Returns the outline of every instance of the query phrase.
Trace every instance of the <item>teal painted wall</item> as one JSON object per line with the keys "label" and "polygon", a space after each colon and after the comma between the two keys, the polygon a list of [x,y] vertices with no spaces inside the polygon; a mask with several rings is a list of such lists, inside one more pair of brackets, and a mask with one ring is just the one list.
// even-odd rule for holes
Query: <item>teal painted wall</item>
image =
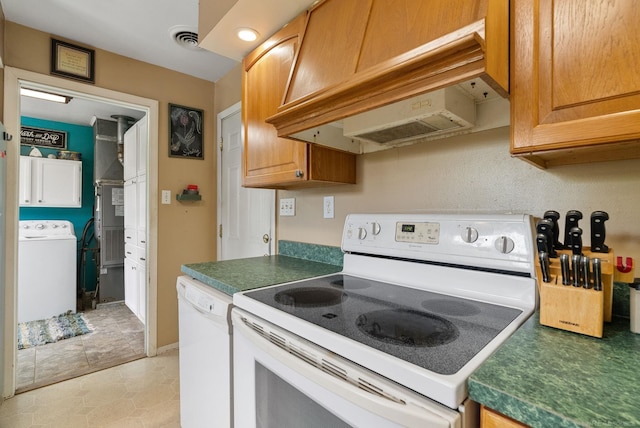
{"label": "teal painted wall", "polygon": [[[21,121],[22,125],[67,132],[67,150],[80,152],[82,164],[82,206],[78,208],[20,207],[19,212],[19,220],[67,220],[72,222],[78,242],[78,264],[81,274],[81,281],[88,292],[96,289],[96,266],[93,259],[95,253],[91,251],[84,251],[86,262],[81,264],[82,246],[81,239],[84,227],[93,216],[94,200],[93,172],[94,168],[94,155],[93,128],[89,126],[83,126],[22,116]],[[98,246],[93,238],[89,243],[89,237],[93,235],[93,226],[88,231],[84,246],[88,248],[94,248]],[[50,154],[55,154],[59,150],[37,147],[45,158]],[[21,145],[21,155],[28,155],[33,147],[26,145]]]}

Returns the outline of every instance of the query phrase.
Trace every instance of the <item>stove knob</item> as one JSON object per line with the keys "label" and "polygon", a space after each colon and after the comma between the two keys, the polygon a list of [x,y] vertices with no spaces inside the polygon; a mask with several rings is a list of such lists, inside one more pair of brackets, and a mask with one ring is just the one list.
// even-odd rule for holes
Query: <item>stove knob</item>
{"label": "stove knob", "polygon": [[365,228],[364,227],[360,227],[358,230],[358,239],[363,240],[366,238],[367,234],[367,232]]}
{"label": "stove knob", "polygon": [[501,253],[507,254],[513,251],[515,245],[513,240],[510,238],[506,236],[500,236],[495,242],[495,248]]}
{"label": "stove knob", "polygon": [[372,222],[371,225],[371,229],[372,233],[374,236],[379,234],[381,230],[381,228],[380,224],[376,222]]}
{"label": "stove knob", "polygon": [[476,241],[478,238],[478,232],[475,228],[471,227],[467,227],[462,231],[461,236],[464,242],[468,243],[472,243]]}
{"label": "stove knob", "polygon": [[54,223],[53,225],[52,223],[52,228],[55,229],[59,226],[58,225]]}
{"label": "stove knob", "polygon": [[45,228],[44,224],[40,223],[35,226],[36,229],[41,230]]}

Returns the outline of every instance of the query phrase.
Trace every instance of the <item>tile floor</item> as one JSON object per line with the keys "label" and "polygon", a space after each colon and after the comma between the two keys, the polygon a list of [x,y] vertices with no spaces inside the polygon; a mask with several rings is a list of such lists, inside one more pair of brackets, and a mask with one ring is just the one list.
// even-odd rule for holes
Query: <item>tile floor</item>
{"label": "tile floor", "polygon": [[144,357],[144,326],[134,314],[122,303],[101,306],[97,309],[84,311],[85,317],[92,326],[94,331],[88,334],[45,345],[19,350],[16,374],[16,389],[18,393],[82,375]]}
{"label": "tile floor", "polygon": [[179,428],[179,373],[178,350],[172,350],[154,357],[142,359],[17,395],[0,405],[0,428],[67,428],[104,427]]}

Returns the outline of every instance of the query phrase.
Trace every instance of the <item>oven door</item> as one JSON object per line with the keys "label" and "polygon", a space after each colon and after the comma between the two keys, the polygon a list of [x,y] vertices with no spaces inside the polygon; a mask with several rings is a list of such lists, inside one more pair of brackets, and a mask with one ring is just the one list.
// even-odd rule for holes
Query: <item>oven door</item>
{"label": "oven door", "polygon": [[295,426],[316,427],[427,427],[462,428],[462,414],[432,401],[336,355],[301,338],[285,331],[235,307],[232,312],[234,357],[234,426],[255,428]]}

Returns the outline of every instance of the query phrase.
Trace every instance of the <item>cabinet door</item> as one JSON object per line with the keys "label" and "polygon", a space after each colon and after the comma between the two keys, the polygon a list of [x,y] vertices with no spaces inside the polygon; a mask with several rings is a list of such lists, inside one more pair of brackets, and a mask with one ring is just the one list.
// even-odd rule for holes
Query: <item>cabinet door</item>
{"label": "cabinet door", "polygon": [[19,173],[19,206],[30,206],[32,203],[32,167],[31,158],[27,156],[20,156]]}
{"label": "cabinet door", "polygon": [[147,203],[146,175],[137,177],[136,182],[136,222],[135,222],[139,240],[138,245],[145,245],[146,235],[146,229]]}
{"label": "cabinet door", "polygon": [[136,176],[146,175],[147,151],[148,141],[147,116],[139,120],[136,125],[137,127],[137,144],[136,167]]}
{"label": "cabinet door", "polygon": [[137,124],[133,124],[124,134],[124,154],[123,176],[125,181],[134,178],[137,174],[138,132]]}
{"label": "cabinet door", "polygon": [[[125,181],[123,188],[124,190],[124,229],[137,230],[136,222],[138,217],[137,212],[138,201],[137,198],[137,179]],[[137,243],[136,239],[133,243]]]}
{"label": "cabinet door", "polygon": [[133,313],[137,315],[139,311],[139,297],[138,280],[137,263],[133,260],[129,258],[125,258],[124,263],[124,296],[126,305]]}
{"label": "cabinet door", "polygon": [[511,114],[512,126],[512,154],[526,156],[529,160],[542,166],[634,157],[640,157],[640,149],[623,142],[640,138],[640,33],[640,10],[633,1],[609,1],[587,2],[580,0],[516,0],[511,2],[512,12],[511,38],[512,76]]}
{"label": "cabinet door", "polygon": [[245,132],[244,151],[244,187],[261,187],[286,182],[306,180],[306,143],[277,137],[277,132],[273,126],[265,122],[266,118],[276,113],[278,107],[281,103],[298,42],[298,35],[303,23],[304,16],[301,16],[279,31],[267,41],[243,60],[243,92],[242,113]]}
{"label": "cabinet door", "polygon": [[146,266],[143,264],[138,264],[137,268],[138,298],[138,311],[137,315],[140,320],[145,324],[146,316]]}
{"label": "cabinet door", "polygon": [[81,207],[81,167],[82,165],[80,161],[74,161],[40,158],[32,160],[32,180],[34,185],[35,197],[35,205],[39,206],[54,207]]}

